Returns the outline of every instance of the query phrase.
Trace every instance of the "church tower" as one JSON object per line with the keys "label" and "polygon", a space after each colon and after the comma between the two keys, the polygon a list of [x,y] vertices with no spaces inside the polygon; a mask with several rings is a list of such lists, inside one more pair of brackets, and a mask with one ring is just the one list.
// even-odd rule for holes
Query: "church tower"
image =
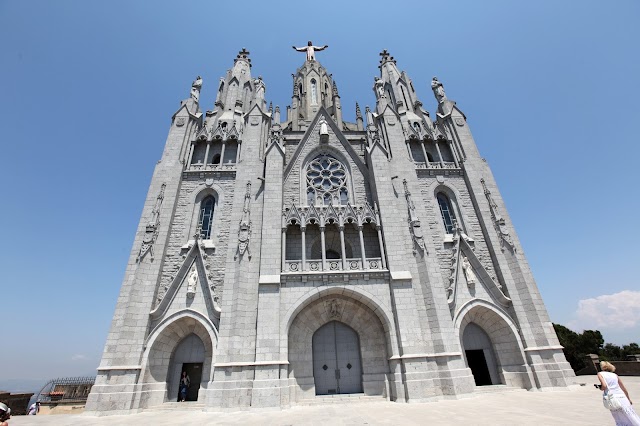
{"label": "church tower", "polygon": [[[306,54],[306,59],[293,76],[292,100],[283,118],[278,107],[267,106],[265,81],[252,77],[249,51],[242,49],[218,85],[214,108],[202,114],[199,103],[202,78],[194,80],[190,95],[173,115],[163,155],[154,172],[96,380],[85,409],[92,414],[125,414],[183,399],[206,411],[288,407],[336,394],[361,394],[366,398],[406,402],[462,397],[481,387],[500,384],[523,389],[555,389],[572,385],[575,376],[565,359],[489,166],[480,155],[462,111],[446,94],[443,85],[435,76],[431,82],[438,109],[432,117],[418,98],[412,81],[386,50],[381,53],[380,71],[372,83],[376,104],[363,113],[356,102],[356,123],[344,121],[337,83],[316,58],[316,53],[329,47],[309,44],[295,49]],[[183,391],[180,378],[186,372],[191,385]]]}

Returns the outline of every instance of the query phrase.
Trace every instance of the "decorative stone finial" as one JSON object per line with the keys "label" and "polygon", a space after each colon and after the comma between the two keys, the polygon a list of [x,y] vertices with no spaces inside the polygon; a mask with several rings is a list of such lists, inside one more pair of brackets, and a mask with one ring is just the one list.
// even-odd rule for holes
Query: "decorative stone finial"
{"label": "decorative stone finial", "polygon": [[241,51],[238,54],[236,59],[234,59],[234,63],[235,63],[239,60],[245,60],[249,65],[251,68],[251,59],[247,56],[251,53],[244,48],[244,46]]}
{"label": "decorative stone finial", "polygon": [[358,103],[356,101],[356,119],[361,119],[363,118],[361,112],[360,108]]}
{"label": "decorative stone finial", "polygon": [[390,55],[390,53],[385,49],[379,54],[381,57],[379,68],[380,68],[387,62],[392,62],[396,65],[396,61],[394,57]]}

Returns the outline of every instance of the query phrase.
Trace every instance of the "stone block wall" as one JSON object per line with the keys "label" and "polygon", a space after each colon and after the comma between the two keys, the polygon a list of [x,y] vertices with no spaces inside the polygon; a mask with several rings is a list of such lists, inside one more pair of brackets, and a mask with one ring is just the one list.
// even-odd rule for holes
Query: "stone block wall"
{"label": "stone block wall", "polygon": [[209,254],[207,261],[212,278],[212,282],[221,298],[223,289],[227,248],[228,248],[230,232],[236,232],[235,225],[230,222],[236,181],[232,175],[225,175],[214,179],[212,186],[207,186],[205,180],[195,176],[189,176],[183,179],[172,224],[156,301],[160,300],[168,289],[184,261],[183,255],[186,251],[183,247],[191,240],[197,228],[198,215],[200,206],[196,204],[195,199],[200,191],[208,190],[215,191],[217,202],[214,212],[214,216],[212,228],[212,242],[216,249]]}

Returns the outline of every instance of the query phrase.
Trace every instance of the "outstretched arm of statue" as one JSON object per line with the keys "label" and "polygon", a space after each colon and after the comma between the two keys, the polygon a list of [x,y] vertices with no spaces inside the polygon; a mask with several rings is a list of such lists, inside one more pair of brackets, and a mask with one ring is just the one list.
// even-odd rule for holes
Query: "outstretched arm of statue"
{"label": "outstretched arm of statue", "polygon": [[305,47],[297,48],[299,47],[292,46],[293,49],[300,52],[303,52],[307,50],[307,48]]}

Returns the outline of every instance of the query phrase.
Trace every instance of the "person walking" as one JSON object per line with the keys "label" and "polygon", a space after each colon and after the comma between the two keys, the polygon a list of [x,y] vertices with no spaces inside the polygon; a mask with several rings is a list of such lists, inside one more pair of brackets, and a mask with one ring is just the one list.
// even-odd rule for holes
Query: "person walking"
{"label": "person walking", "polygon": [[27,415],[37,415],[40,406],[40,402],[35,402],[29,406]]}
{"label": "person walking", "polygon": [[599,388],[603,391],[603,395],[612,395],[620,401],[621,409],[610,411],[614,419],[616,426],[640,426],[640,418],[632,406],[632,402],[629,396],[628,392],[623,383],[615,372],[615,366],[606,361],[601,361],[600,366],[602,371],[596,374],[601,384]]}
{"label": "person walking", "polygon": [[180,395],[179,400],[180,402],[184,402],[186,400],[188,388],[190,387],[190,379],[185,370],[184,372],[183,370],[182,375],[180,380],[179,391]]}

